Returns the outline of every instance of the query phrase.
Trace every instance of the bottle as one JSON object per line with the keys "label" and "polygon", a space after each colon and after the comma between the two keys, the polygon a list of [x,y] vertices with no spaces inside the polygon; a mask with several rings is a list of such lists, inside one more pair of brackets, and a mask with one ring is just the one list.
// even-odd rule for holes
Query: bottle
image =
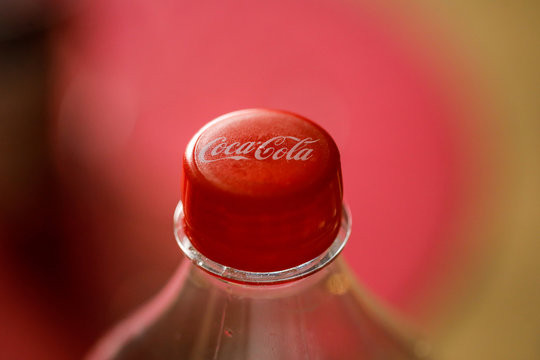
{"label": "bottle", "polygon": [[349,213],[342,203],[343,193],[341,170],[338,148],[328,133],[312,121],[288,112],[262,109],[249,109],[226,114],[207,124],[191,140],[184,155],[182,199],[175,212],[175,236],[186,257],[169,283],[156,298],[110,332],[89,354],[88,359],[231,359],[235,360],[360,359],[370,360],[417,359],[426,358],[425,344],[405,335],[373,310],[344,261],[339,254],[352,232]]}

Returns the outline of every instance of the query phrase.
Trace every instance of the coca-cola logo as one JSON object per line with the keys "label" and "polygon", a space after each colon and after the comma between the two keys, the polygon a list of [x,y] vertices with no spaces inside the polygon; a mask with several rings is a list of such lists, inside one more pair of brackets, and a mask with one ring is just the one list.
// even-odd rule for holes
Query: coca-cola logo
{"label": "coca-cola logo", "polygon": [[306,161],[311,158],[314,149],[308,146],[320,140],[318,139],[306,138],[302,139],[291,136],[277,136],[264,141],[229,142],[226,137],[219,137],[212,140],[203,146],[198,153],[198,160],[202,163],[207,163],[226,159],[239,160],[247,160],[251,159],[260,160],[277,160],[282,159],[300,161]]}

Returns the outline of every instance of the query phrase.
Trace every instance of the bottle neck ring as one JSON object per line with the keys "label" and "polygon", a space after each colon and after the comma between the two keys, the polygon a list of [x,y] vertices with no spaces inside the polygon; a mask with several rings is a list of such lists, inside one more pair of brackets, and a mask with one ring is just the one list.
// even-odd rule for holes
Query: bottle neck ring
{"label": "bottle neck ring", "polygon": [[179,202],[174,213],[174,232],[176,240],[183,252],[192,262],[205,271],[225,280],[235,282],[253,284],[275,284],[299,279],[307,276],[323,268],[335,259],[338,254],[342,251],[350,235],[351,229],[351,221],[348,209],[344,204],[343,209],[341,222],[337,236],[328,249],[316,257],[300,265],[287,269],[269,272],[255,272],[240,270],[220,264],[208,258],[197,250],[192,244],[188,236],[184,233],[183,220],[184,215],[182,202]]}

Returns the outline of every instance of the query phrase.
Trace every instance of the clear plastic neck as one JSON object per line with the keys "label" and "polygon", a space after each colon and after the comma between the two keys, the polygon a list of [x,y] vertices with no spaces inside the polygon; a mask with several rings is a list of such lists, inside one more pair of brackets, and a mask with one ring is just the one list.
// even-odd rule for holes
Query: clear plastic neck
{"label": "clear plastic neck", "polygon": [[174,218],[174,231],[177,242],[184,253],[191,261],[204,270],[223,279],[234,282],[257,284],[274,284],[302,278],[307,276],[321,269],[334,260],[344,247],[350,235],[351,229],[351,223],[349,213],[346,206],[343,207],[341,224],[336,238],[329,248],[320,255],[309,261],[295,267],[283,270],[270,272],[254,272],[241,270],[222,265],[208,258],[199,252],[192,244],[190,240],[185,234],[183,228],[183,206],[180,201],[175,211]]}

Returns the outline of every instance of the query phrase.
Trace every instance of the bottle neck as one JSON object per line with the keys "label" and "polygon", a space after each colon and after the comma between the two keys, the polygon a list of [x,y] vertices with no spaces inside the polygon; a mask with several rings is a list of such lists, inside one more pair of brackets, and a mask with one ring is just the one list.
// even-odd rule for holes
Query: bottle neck
{"label": "bottle neck", "polygon": [[186,280],[202,288],[211,289],[209,291],[243,299],[250,299],[254,301],[263,301],[263,300],[291,298],[298,296],[307,296],[317,289],[323,288],[330,294],[341,294],[345,288],[349,291],[351,287],[357,286],[356,280],[353,276],[342,257],[338,255],[332,262],[323,267],[319,270],[301,278],[296,278],[292,280],[284,282],[262,283],[251,283],[232,281],[226,278],[217,276],[208,272],[201,267],[189,261],[183,261],[177,272],[188,274]]}
{"label": "bottle neck", "polygon": [[246,271],[225,266],[210,259],[196,249],[184,232],[183,223],[183,205],[180,201],[174,213],[174,231],[177,242],[184,253],[190,260],[200,268],[209,273],[222,279],[232,282],[257,285],[268,285],[277,284],[303,278],[323,268],[333,261],[341,251],[345,245],[350,235],[351,225],[349,213],[346,206],[343,207],[341,224],[337,235],[330,247],[321,254],[307,262],[291,268],[283,270],[270,272],[258,272]]}

